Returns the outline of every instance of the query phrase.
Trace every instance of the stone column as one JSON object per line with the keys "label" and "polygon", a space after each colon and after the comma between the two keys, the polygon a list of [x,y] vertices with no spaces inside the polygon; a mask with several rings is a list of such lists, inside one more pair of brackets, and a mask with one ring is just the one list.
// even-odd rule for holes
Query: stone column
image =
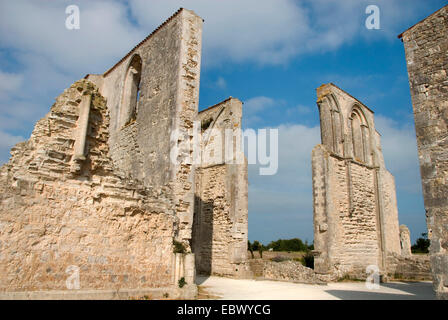
{"label": "stone column", "polygon": [[400,235],[401,251],[401,255],[404,256],[410,256],[412,255],[411,251],[411,247],[410,232],[408,228],[404,225],[401,225],[400,228]]}
{"label": "stone column", "polygon": [[86,142],[88,127],[90,110],[91,100],[91,94],[87,95],[83,95],[79,107],[79,116],[77,122],[77,128],[75,134],[75,138],[74,151],[72,160],[71,171],[73,173],[79,173],[81,170],[82,164],[86,159]]}

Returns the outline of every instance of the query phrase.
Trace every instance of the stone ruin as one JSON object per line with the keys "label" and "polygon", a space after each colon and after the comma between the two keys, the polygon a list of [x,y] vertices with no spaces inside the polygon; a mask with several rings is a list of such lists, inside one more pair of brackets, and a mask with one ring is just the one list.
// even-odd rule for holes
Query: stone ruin
{"label": "stone ruin", "polygon": [[317,89],[322,143],[314,148],[312,154],[313,189],[314,203],[314,226],[315,270],[320,273],[332,273],[342,277],[346,275],[357,277],[365,277],[367,267],[375,264],[383,273],[387,267],[387,254],[401,254],[394,178],[386,169],[381,148],[380,135],[375,128],[373,111],[356,99],[333,84],[326,84]]}
{"label": "stone ruin", "polygon": [[[55,297],[67,296],[67,289],[77,289],[75,297],[93,297],[84,292],[95,288],[101,298],[115,293],[123,297],[146,293],[153,297],[164,296],[190,298],[195,296],[195,270],[209,274],[241,277],[247,275],[246,257],[247,243],[247,163],[227,163],[214,156],[215,162],[203,161],[198,164],[193,161],[193,149],[195,122],[203,122],[200,131],[202,156],[218,153],[219,131],[227,129],[235,130],[235,139],[239,138],[243,104],[237,99],[231,98],[202,112],[198,112],[201,51],[202,19],[192,11],[180,9],[104,74],[96,75],[90,74],[76,82],[59,96],[47,115],[37,123],[29,140],[12,148],[10,161],[0,168],[0,247],[0,291],[10,297],[29,297],[34,292],[55,292]],[[173,159],[172,149],[177,150],[177,158]],[[49,297],[43,294],[35,297]]]}
{"label": "stone ruin", "polygon": [[[247,163],[240,149],[234,149],[234,157],[245,161],[226,162],[223,155],[228,141],[224,131],[231,130],[235,141],[241,140],[242,102],[235,98],[230,98],[198,113],[201,53],[202,19],[192,11],[180,9],[104,74],[87,76],[76,82],[59,96],[47,115],[37,123],[29,140],[18,144],[12,149],[10,161],[0,168],[0,296],[8,298],[124,298],[137,295],[154,297],[191,298],[196,296],[195,273],[237,277],[249,277],[258,274],[270,279],[316,283],[347,276],[365,279],[367,267],[376,266],[383,278],[428,279],[428,257],[411,255],[409,229],[399,225],[394,179],[385,166],[381,148],[380,134],[376,131],[373,111],[356,99],[333,84],[324,85],[317,89],[322,141],[312,152],[315,250],[315,271],[292,262],[255,264],[247,262],[248,196]],[[415,112],[425,200],[431,239],[431,259],[435,286],[439,297],[447,297],[447,257],[446,148],[447,102],[446,95],[447,7],[403,33]],[[195,160],[195,131],[200,137],[199,164]]]}
{"label": "stone ruin", "polygon": [[448,6],[445,6],[398,36],[404,42],[415,120],[417,141],[429,238],[431,242],[430,251],[430,267],[427,256],[411,255],[410,230],[405,226],[398,227],[398,220],[394,180],[391,174],[386,170],[381,150],[380,137],[374,128],[373,112],[360,102],[332,84],[322,86],[317,91],[321,125],[322,144],[315,147],[312,156],[313,178],[315,260],[315,270],[320,273],[365,277],[368,265],[375,265],[385,278],[427,279],[430,273],[438,299],[448,299],[448,167],[447,163],[448,129]]}
{"label": "stone ruin", "polygon": [[[312,167],[314,214],[314,268],[316,272],[335,278],[351,278],[364,279],[375,270],[384,278],[428,279],[429,270],[426,257],[415,257],[410,254],[410,242],[409,231],[405,226],[399,227],[394,176],[386,169],[381,146],[381,135],[375,130],[374,112],[358,100],[331,83],[317,88],[317,101],[320,118],[322,144],[317,145],[312,151]],[[407,231],[407,242],[403,244],[404,227]],[[407,246],[409,253],[403,246]]]}
{"label": "stone ruin", "polygon": [[428,237],[431,241],[430,250],[434,288],[439,299],[448,299],[448,79],[448,6],[445,6],[422,21],[411,27],[399,36],[404,43],[414,114],[421,174],[428,229]]}

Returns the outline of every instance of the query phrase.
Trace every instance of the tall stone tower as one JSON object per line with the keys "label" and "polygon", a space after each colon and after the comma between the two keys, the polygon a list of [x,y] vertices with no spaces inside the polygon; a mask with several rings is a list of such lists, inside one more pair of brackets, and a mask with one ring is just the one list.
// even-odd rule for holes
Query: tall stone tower
{"label": "tall stone tower", "polygon": [[322,273],[327,273],[339,276],[347,275],[362,278],[366,276],[366,268],[371,265],[377,266],[381,273],[387,273],[387,253],[401,254],[398,217],[396,199],[394,177],[386,170],[380,143],[380,134],[376,131],[373,111],[356,99],[333,84],[326,84],[317,89],[322,143],[313,149],[312,156],[314,211],[315,271]]}
{"label": "tall stone tower", "polygon": [[413,107],[424,199],[428,229],[428,235],[431,241],[430,251],[431,257],[431,266],[435,290],[439,298],[448,299],[448,53],[448,6],[445,6],[424,20],[410,28],[399,36],[404,43]]}

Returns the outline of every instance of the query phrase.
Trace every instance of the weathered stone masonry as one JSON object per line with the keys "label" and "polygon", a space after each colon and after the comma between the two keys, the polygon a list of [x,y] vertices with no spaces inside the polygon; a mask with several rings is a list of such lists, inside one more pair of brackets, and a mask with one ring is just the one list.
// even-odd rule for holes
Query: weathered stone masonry
{"label": "weathered stone masonry", "polygon": [[[248,204],[247,165],[242,151],[238,148],[237,141],[241,141],[242,102],[237,99],[231,98],[200,112],[202,143],[202,165],[196,169],[196,203],[193,236],[193,250],[197,257],[197,271],[201,273],[242,277],[247,276],[248,267],[245,263],[247,256]],[[225,147],[232,142],[234,163],[225,162]],[[233,135],[228,134],[230,141],[226,141],[226,130]]]}
{"label": "weathered stone masonry", "polygon": [[430,249],[434,288],[439,298],[448,299],[448,7],[446,6],[409,29],[399,36],[404,43],[415,121],[416,132],[421,174],[429,237],[431,241]]}
{"label": "weathered stone masonry", "polygon": [[370,265],[377,265],[382,274],[386,274],[388,255],[401,253],[394,178],[385,168],[380,142],[380,136],[375,129],[373,112],[360,102],[333,84],[326,84],[317,89],[321,126],[322,144],[315,147],[312,154],[314,217],[315,270],[320,273],[335,274],[340,277],[347,275],[361,278],[366,276],[366,268]]}
{"label": "weathered stone masonry", "polygon": [[[214,169],[203,166],[195,167],[190,146],[193,139],[194,120],[202,120],[207,111],[198,116],[202,21],[193,11],[180,9],[108,71],[101,75],[89,75],[75,83],[57,98],[48,115],[38,122],[29,140],[13,147],[11,160],[0,170],[0,291],[66,290],[67,269],[71,266],[79,267],[81,289],[130,290],[149,288],[177,288],[177,281],[183,276],[190,286],[195,282],[195,255],[200,267],[204,262],[213,266],[208,272],[238,276],[245,265],[247,242],[247,164],[218,166]],[[228,120],[234,125],[241,127],[241,103],[234,98],[226,102],[226,118],[218,116],[217,127]],[[213,213],[202,220],[202,205],[211,201],[215,203]],[[185,161],[170,161],[172,148],[180,149],[178,155]],[[175,253],[174,241],[182,243],[186,253]],[[212,230],[211,247],[200,242]],[[198,221],[195,234],[193,239],[193,220]],[[206,224],[209,218],[215,223]]]}
{"label": "weathered stone masonry", "polygon": [[[109,117],[105,100],[91,82],[83,80],[76,82],[57,99],[49,114],[38,122],[29,140],[14,146],[11,160],[1,168],[1,222],[0,291],[21,291],[59,289],[66,289],[67,267],[76,266],[80,268],[80,284],[82,289],[109,289],[159,287],[170,286],[172,282],[172,236],[175,221],[174,208],[166,192],[146,187],[137,181],[133,181],[115,172],[112,160],[108,157]],[[74,146],[79,135],[80,107],[85,96],[91,99],[86,141],[85,159],[75,174],[71,169],[76,154]]]}

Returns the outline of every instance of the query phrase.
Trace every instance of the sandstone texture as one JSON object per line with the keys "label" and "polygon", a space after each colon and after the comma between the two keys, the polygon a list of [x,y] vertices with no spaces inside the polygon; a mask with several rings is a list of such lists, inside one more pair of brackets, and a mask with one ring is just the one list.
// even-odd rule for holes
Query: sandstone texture
{"label": "sandstone texture", "polygon": [[248,202],[247,165],[243,153],[237,145],[231,145],[230,150],[234,150],[230,162],[225,159],[226,145],[241,140],[242,103],[238,99],[230,98],[221,103],[200,112],[202,143],[201,147],[203,151],[201,165],[196,168],[196,180],[195,212],[193,232],[193,251],[197,253],[197,271],[201,273],[226,276],[245,277],[249,275],[248,267],[246,263],[247,258],[248,224]]}
{"label": "sandstone texture", "polygon": [[321,126],[322,144],[316,146],[312,153],[314,218],[315,271],[325,274],[334,274],[340,277],[366,278],[366,267],[376,266],[382,274],[387,274],[387,253],[401,254],[398,218],[394,178],[386,169],[381,149],[380,134],[375,130],[374,115],[369,108],[333,84],[326,84],[317,89]]}
{"label": "sandstone texture", "polygon": [[426,254],[422,254],[408,255],[405,256],[392,253],[388,255],[388,270],[387,278],[391,280],[402,280],[421,281],[425,281],[432,280],[431,268],[430,261],[430,256]]}
{"label": "sandstone texture", "polygon": [[[108,154],[109,124],[110,120],[105,100],[92,83],[85,79],[75,83],[58,97],[49,114],[38,122],[29,140],[13,147],[11,160],[1,168],[1,225],[0,240],[2,245],[0,265],[1,270],[0,289],[6,291],[22,291],[52,289],[66,289],[67,268],[71,266],[79,267],[80,287],[86,289],[136,288],[169,286],[172,282],[172,237],[176,220],[175,211],[168,194],[161,190],[152,189],[122,176],[114,170],[114,165]],[[81,97],[91,95],[90,115],[86,143],[87,155],[79,173],[71,172]]]}
{"label": "sandstone texture", "polygon": [[409,29],[400,36],[404,44],[412,99],[422,182],[428,229],[428,237],[431,241],[430,251],[431,257],[431,265],[435,290],[439,299],[448,299],[448,79],[448,7],[446,6]]}
{"label": "sandstone texture", "polygon": [[278,262],[260,259],[251,259],[249,262],[253,275],[256,279],[273,280],[309,284],[325,284],[329,281],[336,280],[330,276],[317,273],[312,269],[304,266],[301,262],[289,260]]}
{"label": "sandstone texture", "polygon": [[410,232],[408,228],[404,225],[401,225],[400,228],[400,237],[401,251],[401,255],[404,256],[411,256],[412,254],[411,249],[411,245]]}

